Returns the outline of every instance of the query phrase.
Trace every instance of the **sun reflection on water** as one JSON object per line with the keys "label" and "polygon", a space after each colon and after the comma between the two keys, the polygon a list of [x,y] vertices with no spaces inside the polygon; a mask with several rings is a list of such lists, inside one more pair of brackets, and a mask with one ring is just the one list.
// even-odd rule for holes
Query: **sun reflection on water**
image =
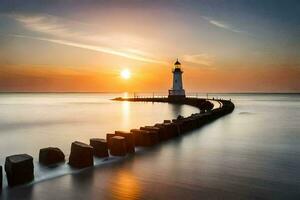
{"label": "sun reflection on water", "polygon": [[125,101],[123,102],[122,103],[122,128],[126,129],[130,128],[127,126],[129,126],[130,122],[130,103]]}
{"label": "sun reflection on water", "polygon": [[129,171],[127,170],[122,170],[118,173],[116,174],[116,178],[112,185],[112,191],[114,191],[115,197],[115,198],[119,200],[132,199],[139,199],[141,194],[141,187],[139,181],[138,181],[136,176]]}

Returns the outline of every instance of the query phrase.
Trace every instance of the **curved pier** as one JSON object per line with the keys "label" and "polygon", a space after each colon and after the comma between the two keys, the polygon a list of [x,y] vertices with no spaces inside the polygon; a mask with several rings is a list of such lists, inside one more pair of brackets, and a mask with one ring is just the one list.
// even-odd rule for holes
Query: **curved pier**
{"label": "curved pier", "polygon": [[112,100],[119,101],[123,101],[144,102],[162,102],[176,104],[183,104],[193,106],[199,108],[200,112],[199,113],[195,113],[190,116],[185,118],[181,117],[177,119],[173,119],[172,122],[174,123],[182,121],[200,121],[198,122],[205,121],[211,121],[218,118],[230,113],[234,110],[235,107],[231,100],[215,99],[192,98],[186,98],[182,100],[174,100],[167,98],[163,97],[159,98],[150,98],[146,97],[132,98],[125,98],[119,97]]}

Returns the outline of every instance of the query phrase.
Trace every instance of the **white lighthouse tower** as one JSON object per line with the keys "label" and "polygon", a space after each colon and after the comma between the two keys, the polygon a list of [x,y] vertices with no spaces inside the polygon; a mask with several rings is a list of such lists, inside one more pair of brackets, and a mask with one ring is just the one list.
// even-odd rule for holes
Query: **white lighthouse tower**
{"label": "white lighthouse tower", "polygon": [[172,89],[169,90],[169,93],[168,98],[176,100],[180,100],[185,98],[185,90],[183,88],[182,76],[183,72],[181,68],[181,64],[178,60],[175,62],[173,70],[172,69],[173,75],[173,85]]}

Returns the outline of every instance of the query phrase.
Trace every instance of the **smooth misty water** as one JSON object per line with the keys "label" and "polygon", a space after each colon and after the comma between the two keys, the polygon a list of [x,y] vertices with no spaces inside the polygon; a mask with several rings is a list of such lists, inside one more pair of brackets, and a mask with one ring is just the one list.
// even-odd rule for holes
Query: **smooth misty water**
{"label": "smooth misty water", "polygon": [[[2,196],[11,199],[162,199],[300,199],[300,95],[239,95],[227,94],[223,98],[231,98],[237,107],[234,112],[184,136],[154,148],[139,150],[136,155],[123,159],[116,159],[112,162],[99,160],[97,166],[80,172],[73,172],[64,165],[52,170],[37,167],[38,183],[3,191]],[[109,101],[110,95],[88,94],[43,94],[35,95],[29,94],[13,95],[3,94],[0,100],[0,148],[2,164],[6,155],[26,152],[37,158],[39,148],[51,145],[61,147],[68,155],[71,141],[80,140],[87,142],[90,137],[102,137],[105,133],[118,129],[125,130],[147,124],[151,124],[175,117],[179,114],[188,115],[198,110],[189,106],[177,106],[165,104],[113,102]],[[71,174],[47,180],[42,178],[46,174],[52,173],[50,177],[71,173]]]}

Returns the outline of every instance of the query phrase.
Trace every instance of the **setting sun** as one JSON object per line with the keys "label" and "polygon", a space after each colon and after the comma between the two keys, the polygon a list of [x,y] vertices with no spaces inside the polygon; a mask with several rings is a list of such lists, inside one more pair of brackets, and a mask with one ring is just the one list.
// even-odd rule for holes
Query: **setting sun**
{"label": "setting sun", "polygon": [[123,79],[129,79],[131,76],[131,72],[127,69],[123,69],[125,70],[122,70],[120,74]]}

